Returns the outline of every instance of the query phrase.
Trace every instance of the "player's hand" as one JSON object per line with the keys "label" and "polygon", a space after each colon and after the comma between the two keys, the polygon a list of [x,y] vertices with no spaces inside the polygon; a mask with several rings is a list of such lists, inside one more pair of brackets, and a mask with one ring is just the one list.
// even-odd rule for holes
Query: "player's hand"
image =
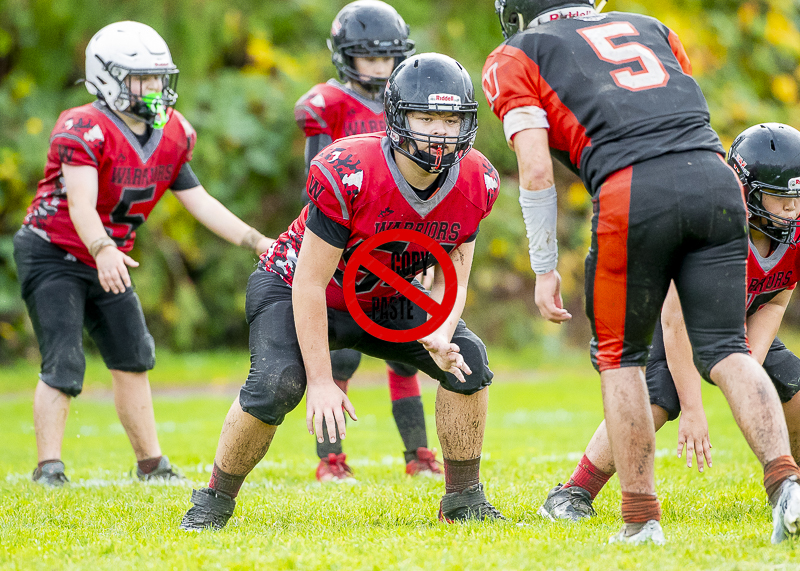
{"label": "player's hand", "polygon": [[346,439],[346,427],[343,409],[347,411],[351,419],[358,420],[353,406],[346,394],[331,379],[325,382],[315,383],[309,383],[306,398],[307,409],[306,422],[310,434],[316,434],[317,441],[323,443],[325,436],[322,432],[323,418],[327,425],[328,437],[331,443],[337,442],[336,427],[340,430],[339,438]]}
{"label": "player's hand", "polygon": [[696,455],[698,471],[702,473],[704,469],[704,458],[709,468],[712,466],[711,450],[712,446],[710,442],[707,419],[704,410],[702,408],[694,411],[682,411],[680,416],[679,423],[677,451],[677,457],[681,458],[684,448],[686,449],[687,467],[692,468],[692,457]]}
{"label": "player's hand", "polygon": [[557,270],[553,270],[545,274],[537,274],[535,285],[535,302],[543,317],[554,323],[560,323],[568,320],[573,317],[567,310],[563,308],[563,301],[560,293],[561,277]]}
{"label": "player's hand", "polygon": [[124,292],[126,288],[131,287],[131,280],[127,267],[138,267],[139,263],[126,254],[122,252],[115,247],[108,246],[101,249],[97,254],[95,259],[100,283],[105,292],[111,291],[116,294]]}
{"label": "player's hand", "polygon": [[430,354],[436,364],[441,370],[451,373],[462,383],[466,382],[464,378],[463,374],[471,375],[472,371],[466,363],[457,345],[448,341],[443,337],[433,334],[418,340]]}

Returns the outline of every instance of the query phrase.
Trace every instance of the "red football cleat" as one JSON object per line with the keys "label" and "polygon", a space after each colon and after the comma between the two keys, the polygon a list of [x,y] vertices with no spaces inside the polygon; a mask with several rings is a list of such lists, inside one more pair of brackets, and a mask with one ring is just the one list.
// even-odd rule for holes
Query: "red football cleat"
{"label": "red football cleat", "polygon": [[316,471],[316,479],[321,483],[333,482],[337,483],[346,482],[355,482],[351,468],[346,463],[346,456],[344,453],[338,454],[330,453],[327,458],[321,459]]}
{"label": "red football cleat", "polygon": [[412,476],[422,475],[429,476],[443,476],[443,469],[441,463],[436,460],[435,456],[435,452],[427,448],[421,447],[416,450],[416,459],[409,461],[406,466],[406,474]]}

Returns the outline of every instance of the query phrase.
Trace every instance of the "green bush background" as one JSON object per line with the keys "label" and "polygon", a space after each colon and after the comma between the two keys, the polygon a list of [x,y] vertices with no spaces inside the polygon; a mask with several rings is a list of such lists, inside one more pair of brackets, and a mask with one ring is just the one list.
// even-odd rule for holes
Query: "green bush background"
{"label": "green bush background", "polygon": [[[192,166],[206,188],[238,215],[271,237],[282,232],[299,211],[303,172],[302,160],[303,138],[291,114],[294,101],[311,86],[335,74],[325,43],[333,16],[347,2],[318,0],[224,1],[216,0],[131,0],[119,3],[78,0],[4,0],[0,5],[0,361],[23,355],[36,358],[35,341],[19,295],[12,255],[12,239],[42,175],[50,130],[61,110],[91,101],[89,94],[74,82],[83,76],[84,49],[91,36],[105,24],[128,18],[151,24],[167,41],[181,71],[178,108],[200,133]],[[676,0],[642,3],[626,0],[611,0],[607,9],[645,13],[659,18],[680,35],[693,62],[695,74],[709,101],[713,123],[726,145],[745,127],[762,121],[778,121],[800,126],[798,95],[800,43],[800,6],[796,0],[759,0],[737,3],[726,0]],[[501,125],[491,114],[481,94],[480,127],[476,147],[489,157],[505,179],[495,212],[482,225],[466,318],[489,343],[513,349],[531,345],[553,352],[564,341],[585,344],[589,328],[582,314],[582,266],[588,242],[590,202],[578,180],[559,169],[561,269],[566,304],[577,318],[561,329],[537,319],[532,297],[533,275],[528,265],[524,230],[516,202],[515,159],[504,143]],[[248,332],[243,318],[244,286],[255,257],[216,238],[197,223],[168,194],[141,229],[133,255],[142,265],[133,274],[157,345],[181,351],[245,345]],[[502,40],[492,0],[390,0],[410,25],[419,51],[439,51],[457,58],[468,68],[478,91],[483,60]],[[789,323],[800,325],[800,310],[790,310]]]}

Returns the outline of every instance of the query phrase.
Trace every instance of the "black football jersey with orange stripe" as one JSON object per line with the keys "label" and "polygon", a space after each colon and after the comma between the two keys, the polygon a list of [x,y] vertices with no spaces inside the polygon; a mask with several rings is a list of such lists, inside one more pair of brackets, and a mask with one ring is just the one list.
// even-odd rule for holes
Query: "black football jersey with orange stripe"
{"label": "black football jersey with orange stripe", "polygon": [[516,34],[490,54],[483,69],[483,89],[493,111],[502,121],[508,112],[519,107],[534,106],[545,110],[549,124],[549,142],[553,155],[579,174],[590,193],[594,194],[609,174],[636,163],[668,153],[693,150],[709,150],[725,154],[717,135],[710,126],[708,106],[698,85],[690,75],[691,66],[677,35],[657,20],[643,15],[612,12],[576,18],[555,20]]}

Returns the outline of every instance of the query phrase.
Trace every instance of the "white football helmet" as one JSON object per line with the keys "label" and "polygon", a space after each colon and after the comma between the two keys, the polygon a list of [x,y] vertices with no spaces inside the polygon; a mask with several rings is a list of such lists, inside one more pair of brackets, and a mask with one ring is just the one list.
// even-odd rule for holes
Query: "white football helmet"
{"label": "white football helmet", "polygon": [[[174,64],[167,44],[153,28],[139,22],[123,21],[105,26],[93,36],[86,48],[85,83],[88,91],[102,100],[111,108],[145,122],[160,129],[166,122],[166,108],[174,105],[177,99],[176,87],[179,70]],[[162,79],[162,93],[140,97],[132,94],[130,88],[130,76],[144,76],[156,75]]]}

